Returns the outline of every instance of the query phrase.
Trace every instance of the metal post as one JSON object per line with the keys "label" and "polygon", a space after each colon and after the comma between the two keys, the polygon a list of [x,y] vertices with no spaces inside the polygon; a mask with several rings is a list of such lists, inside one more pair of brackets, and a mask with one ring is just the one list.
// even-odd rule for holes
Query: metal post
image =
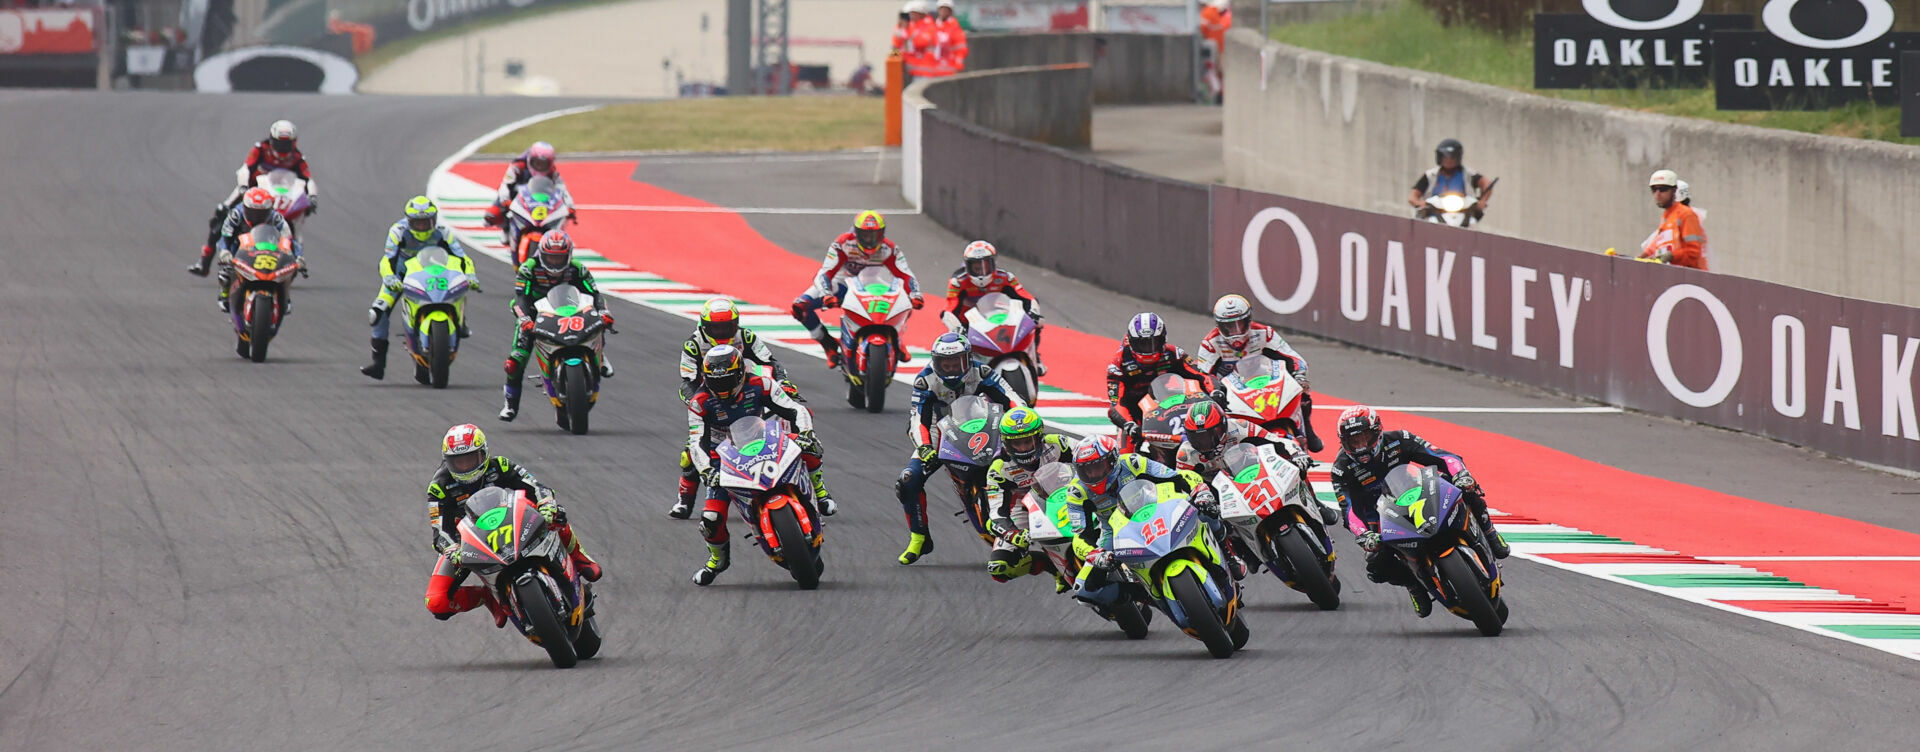
{"label": "metal post", "polygon": [[751,0],[728,0],[727,7],[726,85],[730,94],[737,96],[751,93],[753,77],[750,54],[753,32],[752,27]]}
{"label": "metal post", "polygon": [[761,94],[790,94],[792,89],[788,39],[789,0],[756,0],[757,35],[754,41],[754,76],[753,92]]}
{"label": "metal post", "polygon": [[484,78],[486,69],[485,54],[485,43],[483,38],[477,41],[478,52],[476,57],[477,61],[476,72],[476,94],[483,96],[485,95],[484,84]]}

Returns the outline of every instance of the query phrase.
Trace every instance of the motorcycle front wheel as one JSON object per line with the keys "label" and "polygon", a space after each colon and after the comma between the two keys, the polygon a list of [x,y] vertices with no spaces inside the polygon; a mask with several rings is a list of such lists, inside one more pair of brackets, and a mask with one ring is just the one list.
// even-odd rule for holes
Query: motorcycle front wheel
{"label": "motorcycle front wheel", "polygon": [[540,646],[546,650],[554,666],[562,669],[574,667],[578,660],[578,656],[554,607],[551,594],[547,593],[542,581],[536,577],[529,577],[518,582],[514,589],[514,597],[525,615]]}

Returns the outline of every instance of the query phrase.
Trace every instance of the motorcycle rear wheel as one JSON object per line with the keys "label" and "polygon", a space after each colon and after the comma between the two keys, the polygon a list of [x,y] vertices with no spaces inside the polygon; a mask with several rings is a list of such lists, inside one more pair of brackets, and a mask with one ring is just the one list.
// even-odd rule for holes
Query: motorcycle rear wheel
{"label": "motorcycle rear wheel", "polygon": [[546,650],[555,668],[572,668],[578,662],[578,656],[564,626],[554,609],[553,601],[538,577],[524,584],[532,586],[526,590],[516,587],[514,595],[539,641],[540,646]]}
{"label": "motorcycle rear wheel", "polygon": [[1176,601],[1187,615],[1188,629],[1205,644],[1210,654],[1217,659],[1230,658],[1235,651],[1234,640],[1222,623],[1203,587],[1191,571],[1182,571],[1169,581]]}

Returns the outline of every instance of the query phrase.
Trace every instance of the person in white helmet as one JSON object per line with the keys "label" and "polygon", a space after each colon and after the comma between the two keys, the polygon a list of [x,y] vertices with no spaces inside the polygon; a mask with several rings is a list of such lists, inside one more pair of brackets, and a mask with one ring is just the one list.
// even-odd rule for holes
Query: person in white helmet
{"label": "person in white helmet", "polygon": [[1706,236],[1697,212],[1688,204],[1680,200],[1679,189],[1682,184],[1675,172],[1669,169],[1655,171],[1648,182],[1656,207],[1663,210],[1662,222],[1644,247],[1640,258],[1654,259],[1677,266],[1684,266],[1705,271],[1707,267],[1705,252]]}
{"label": "person in white helmet", "polygon": [[209,273],[217,241],[221,238],[222,227],[247,189],[253,186],[259,175],[279,169],[291,170],[307,183],[306,192],[309,204],[307,211],[309,216],[317,212],[317,191],[306,160],[297,143],[297,130],[292,122],[282,119],[272,123],[266,138],[256,143],[249,151],[241,168],[236,172],[237,184],[230,194],[216,205],[215,213],[209,222],[209,232],[197,262],[190,267],[190,273],[204,277]]}
{"label": "person in white helmet", "polygon": [[[950,279],[947,294],[949,308],[941,317],[951,330],[966,329],[966,313],[974,308],[980,299],[989,294],[998,293],[1023,302],[1035,325],[1034,346],[1037,352],[1044,321],[1036,300],[1024,287],[1013,272],[997,267],[997,251],[993,245],[982,239],[969,244],[963,251],[964,266],[956,270]],[[1047,373],[1045,364],[1036,362],[1035,367],[1040,377]]]}
{"label": "person in white helmet", "polygon": [[1242,295],[1230,294],[1219,299],[1213,307],[1213,315],[1217,325],[1204,336],[1195,354],[1195,362],[1197,369],[1219,377],[1232,372],[1239,360],[1254,354],[1263,354],[1268,358],[1282,362],[1306,392],[1302,396],[1300,406],[1300,425],[1304,429],[1308,451],[1321,452],[1325,446],[1316,434],[1311,422],[1312,402],[1307,362],[1273,327],[1252,320],[1250,304]]}

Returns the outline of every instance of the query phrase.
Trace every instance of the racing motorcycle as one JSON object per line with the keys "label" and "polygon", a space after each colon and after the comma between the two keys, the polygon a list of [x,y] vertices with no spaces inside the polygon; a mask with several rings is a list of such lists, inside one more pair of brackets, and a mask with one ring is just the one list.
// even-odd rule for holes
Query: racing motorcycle
{"label": "racing motorcycle", "polygon": [[602,317],[587,315],[593,310],[595,298],[569,285],[561,285],[552,289],[545,298],[536,302],[536,320],[532,332],[533,348],[546,394],[556,410],[556,421],[561,428],[577,435],[587,434],[589,426],[588,414],[597,400],[605,335],[608,330]]}
{"label": "racing motorcycle", "polygon": [[1392,467],[1384,476],[1385,491],[1378,499],[1381,542],[1399,556],[1430,595],[1451,612],[1473,622],[1483,636],[1500,635],[1510,610],[1501,594],[1502,578],[1488,539],[1463,499],[1464,493],[1441,475],[1437,468],[1413,464]]}
{"label": "racing motorcycle", "polygon": [[276,335],[286,314],[286,296],[304,261],[294,251],[292,238],[282,238],[276,225],[262,224],[237,239],[238,247],[229,254],[227,260],[233,271],[229,295],[229,308],[237,338],[236,353],[257,363],[266,361],[270,343]]}
{"label": "racing motorcycle", "polygon": [[404,268],[401,295],[401,316],[410,331],[406,341],[415,363],[415,380],[438,389],[447,387],[451,364],[457,355],[460,340],[459,333],[464,317],[464,297],[471,286],[471,277],[451,262],[451,257],[444,248],[432,247],[407,260]]}
{"label": "racing motorcycle", "polygon": [[1083,506],[1084,494],[1070,465],[1056,462],[1044,465],[1036,471],[1033,484],[1021,501],[1024,513],[1013,516],[1017,524],[1023,522],[1031,543],[1047,555],[1054,569],[1075,586],[1075,598],[1105,619],[1116,624],[1129,639],[1143,639],[1147,636],[1152,612],[1151,598],[1127,568],[1118,568],[1097,587],[1085,587],[1077,577],[1085,563],[1074,553],[1073,542],[1088,523]]}
{"label": "racing motorcycle", "polygon": [[1219,502],[1219,515],[1245,545],[1243,549],[1255,552],[1265,567],[1289,587],[1308,596],[1322,611],[1338,609],[1341,586],[1334,570],[1335,553],[1329,536],[1322,523],[1321,502],[1311,498],[1299,467],[1279,455],[1271,446],[1240,444],[1229,448],[1222,460],[1227,468],[1210,482]]}
{"label": "racing motorcycle", "polygon": [[1114,559],[1129,568],[1161,608],[1186,634],[1201,641],[1214,658],[1228,658],[1246,643],[1249,633],[1241,612],[1240,592],[1223,561],[1225,541],[1217,540],[1196,507],[1171,484],[1158,485],[1149,480],[1136,480],[1120,490],[1123,509],[1116,509],[1111,523],[1115,530],[1112,546]]}
{"label": "racing motorcycle", "polygon": [[1151,383],[1148,393],[1141,398],[1138,405],[1142,419],[1139,424],[1142,445],[1137,449],[1149,458],[1169,467],[1175,466],[1178,452],[1184,438],[1183,419],[1191,402],[1208,399],[1204,389],[1197,383],[1170,372],[1155,378]]}
{"label": "racing motorcycle", "polygon": [[964,331],[975,358],[985,362],[1000,375],[1004,383],[1029,406],[1034,405],[1038,395],[1038,357],[1036,332],[1037,326],[1024,304],[998,292],[984,295],[968,313],[964,324],[946,314],[942,314],[952,331]]}
{"label": "racing motorcycle", "polygon": [[307,182],[291,170],[283,169],[268,170],[255,178],[255,187],[266,188],[273,196],[276,210],[284,216],[296,237],[300,234],[312,204],[307,193]]}
{"label": "racing motorcycle", "polygon": [[810,480],[801,459],[802,451],[783,420],[746,417],[729,426],[729,437],[718,446],[721,476],[720,489],[730,497],[745,523],[751,526],[760,547],[773,562],[788,570],[801,590],[817,589],[825,565],[820,552],[825,521],[815,512]]}
{"label": "racing motorcycle", "polygon": [[1305,391],[1291,375],[1283,362],[1270,359],[1260,354],[1253,354],[1236,362],[1233,372],[1220,381],[1227,396],[1227,410],[1229,415],[1247,420],[1271,431],[1281,432],[1298,441],[1304,441],[1302,430],[1295,417]]}
{"label": "racing motorcycle", "polygon": [[557,532],[543,518],[535,501],[523,492],[488,486],[465,501],[467,513],[459,522],[459,566],[482,580],[493,599],[507,608],[511,622],[529,641],[545,649],[556,668],[568,668],[597,654],[603,641],[596,622],[594,589],[575,568]]}
{"label": "racing motorcycle", "polygon": [[994,538],[988,531],[984,509],[987,473],[1000,451],[1000,437],[998,427],[1001,407],[975,394],[955,400],[949,414],[938,421],[938,458],[945,468],[961,501],[964,516],[982,539],[991,544]]}
{"label": "racing motorcycle", "polygon": [[881,266],[869,266],[848,282],[846,294],[841,303],[840,329],[841,369],[848,385],[847,400],[852,407],[879,414],[884,408],[887,389],[895,377],[896,362],[905,362],[906,351],[900,340],[900,333],[913,309],[904,283]]}
{"label": "racing motorcycle", "polygon": [[517,268],[533,255],[538,243],[546,233],[559,229],[573,214],[571,205],[563,202],[551,179],[546,177],[536,177],[517,193],[510,205],[504,239],[513,259],[512,263]]}

